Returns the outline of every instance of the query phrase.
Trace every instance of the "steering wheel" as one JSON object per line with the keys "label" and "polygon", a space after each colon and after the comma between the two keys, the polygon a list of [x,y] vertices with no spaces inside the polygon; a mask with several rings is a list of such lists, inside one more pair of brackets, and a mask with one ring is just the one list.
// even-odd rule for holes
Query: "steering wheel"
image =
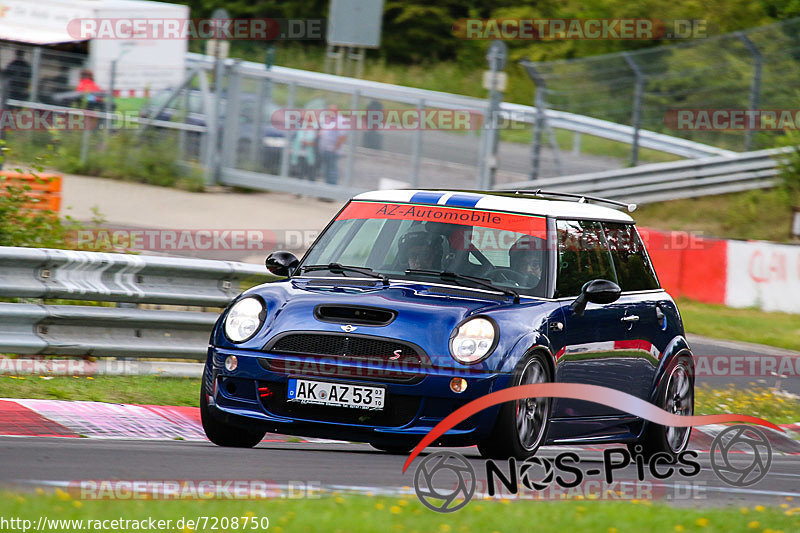
{"label": "steering wheel", "polygon": [[518,287],[523,285],[525,281],[522,275],[508,269],[494,269],[486,277],[492,281],[500,283],[509,282]]}

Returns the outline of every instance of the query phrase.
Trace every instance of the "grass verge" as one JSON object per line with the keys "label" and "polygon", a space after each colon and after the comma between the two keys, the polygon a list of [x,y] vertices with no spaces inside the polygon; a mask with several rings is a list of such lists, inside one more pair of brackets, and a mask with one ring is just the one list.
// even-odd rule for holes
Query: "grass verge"
{"label": "grass verge", "polygon": [[756,343],[793,350],[800,351],[800,321],[795,314],[776,312],[768,312],[755,309],[738,309],[718,305],[701,303],[680,298],[678,305],[687,332],[714,338]]}
{"label": "grass verge", "polygon": [[731,387],[715,389],[705,386],[699,386],[695,389],[697,414],[721,414],[736,413],[756,416],[777,424],[786,424],[800,421],[800,401],[786,393],[775,389],[763,387],[753,387],[746,390],[736,387]]}
{"label": "grass verge", "polygon": [[[4,493],[0,502],[0,516],[26,519],[36,526],[41,516],[54,519],[93,520],[140,520],[149,518],[170,520],[172,525],[167,531],[210,531],[211,519],[197,527],[177,527],[179,519],[194,520],[198,517],[239,518],[239,528],[228,528],[229,532],[240,530],[244,517],[261,522],[263,516],[269,520],[269,531],[277,533],[292,531],[313,531],[358,533],[375,531],[464,533],[476,531],[517,532],[521,524],[536,524],[535,531],[542,533],[568,531],[606,533],[638,531],[725,533],[736,531],[779,532],[788,533],[800,530],[800,508],[790,501],[774,507],[679,509],[648,501],[614,502],[609,501],[521,502],[472,502],[456,513],[440,514],[427,509],[416,498],[406,497],[327,496],[317,499],[284,499],[249,501],[212,500],[196,501],[89,501],[73,500],[69,493],[57,489],[56,494],[34,494]],[[55,531],[78,530],[63,525],[59,528],[48,528]],[[252,528],[246,530],[264,531],[261,527]]]}
{"label": "grass verge", "polygon": [[635,212],[634,217],[638,225],[664,230],[690,231],[694,233],[721,238],[752,240],[767,240],[779,242],[789,242],[792,216],[791,201],[786,191],[781,189],[770,189],[689,199],[660,202],[643,205]]}
{"label": "grass verge", "polygon": [[2,375],[0,379],[0,397],[11,398],[18,398],[95,401],[118,403],[188,406],[198,406],[200,379],[174,378],[155,376],[77,376],[57,377],[31,375],[27,376],[12,376]]}

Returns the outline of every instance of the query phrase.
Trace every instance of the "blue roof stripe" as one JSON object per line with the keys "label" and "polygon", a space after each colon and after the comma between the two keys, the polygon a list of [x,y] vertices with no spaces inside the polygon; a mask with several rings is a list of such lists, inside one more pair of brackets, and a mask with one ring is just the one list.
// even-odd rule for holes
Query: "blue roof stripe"
{"label": "blue roof stripe", "polygon": [[449,206],[470,207],[475,207],[478,202],[483,196],[479,195],[467,194],[454,194],[444,203]]}
{"label": "blue roof stripe", "polygon": [[426,192],[418,192],[413,195],[410,200],[411,203],[428,204],[435,204],[446,194],[442,192]]}

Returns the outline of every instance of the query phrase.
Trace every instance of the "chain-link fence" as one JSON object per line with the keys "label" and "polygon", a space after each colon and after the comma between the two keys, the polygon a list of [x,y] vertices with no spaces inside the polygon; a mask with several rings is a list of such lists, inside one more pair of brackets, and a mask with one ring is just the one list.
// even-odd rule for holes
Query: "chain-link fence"
{"label": "chain-link fence", "polygon": [[677,110],[796,110],[800,99],[800,18],[781,23],[679,44],[579,59],[525,64],[539,91],[539,98],[549,108],[595,117],[735,150],[774,147],[780,131],[765,132],[749,131],[744,128],[704,128],[696,121],[680,125],[673,119]]}

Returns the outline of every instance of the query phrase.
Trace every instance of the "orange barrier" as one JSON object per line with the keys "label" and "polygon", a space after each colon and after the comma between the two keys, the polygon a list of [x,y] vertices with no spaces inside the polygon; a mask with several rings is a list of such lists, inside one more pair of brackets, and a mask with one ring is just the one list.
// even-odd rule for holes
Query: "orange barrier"
{"label": "orange barrier", "polygon": [[51,173],[32,174],[13,171],[0,171],[0,195],[6,194],[5,186],[10,185],[29,188],[24,195],[32,200],[25,207],[31,209],[59,212],[61,204],[62,178],[61,174]]}
{"label": "orange barrier", "polygon": [[707,303],[726,304],[727,263],[727,249],[728,241],[724,240],[697,237],[685,232],[664,232],[647,228],[638,228],[646,245],[662,286],[674,297],[684,297]]}

